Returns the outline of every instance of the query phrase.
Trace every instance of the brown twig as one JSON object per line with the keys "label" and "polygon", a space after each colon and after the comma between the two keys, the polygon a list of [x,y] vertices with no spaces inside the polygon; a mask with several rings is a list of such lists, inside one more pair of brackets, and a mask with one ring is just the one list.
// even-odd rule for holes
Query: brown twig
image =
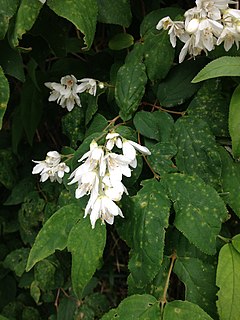
{"label": "brown twig", "polygon": [[161,309],[161,313],[163,313],[163,310],[164,306],[167,302],[167,293],[169,285],[171,275],[175,261],[177,257],[176,253],[175,252],[171,255],[170,259],[171,257],[171,262],[168,273],[164,289],[162,297],[160,299]]}
{"label": "brown twig", "polygon": [[153,104],[146,102],[142,102],[142,105],[145,106],[150,106],[154,108],[152,109],[157,109],[162,111],[165,112],[173,114],[177,114],[183,116],[186,114],[186,111],[181,111],[183,112],[177,111],[169,110],[155,104]]}

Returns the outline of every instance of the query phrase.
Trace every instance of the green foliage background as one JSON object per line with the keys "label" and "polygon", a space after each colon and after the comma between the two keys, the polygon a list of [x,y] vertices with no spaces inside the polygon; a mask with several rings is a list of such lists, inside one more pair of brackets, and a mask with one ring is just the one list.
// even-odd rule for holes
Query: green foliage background
{"label": "green foliage background", "polygon": [[[44,6],[39,0],[0,0],[0,201],[0,319],[46,320],[85,319],[161,319],[238,320],[240,312],[240,237],[240,134],[239,88],[240,64],[239,51],[233,47],[227,54],[221,46],[207,56],[203,56],[177,64],[180,45],[173,49],[166,31],[156,31],[156,23],[168,14],[173,19],[183,19],[183,11],[195,5],[194,1],[122,0],[47,0]],[[87,151],[93,138],[98,138],[115,126],[124,137],[140,142],[151,150],[151,155],[138,161],[138,167],[125,183],[130,193],[120,203],[125,219],[116,218],[114,226],[97,224],[93,231],[88,218],[83,219],[87,199],[75,200],[74,187],[68,185],[68,174],[62,184],[40,183],[38,177],[32,176],[32,159],[43,160],[48,150],[57,150],[66,156],[74,154],[66,163],[74,170],[78,159]],[[104,89],[98,89],[97,96],[81,95],[82,108],[76,107],[69,113],[56,104],[48,102],[49,91],[43,82],[59,82],[61,77],[72,74],[77,78],[93,78],[105,83]]]}

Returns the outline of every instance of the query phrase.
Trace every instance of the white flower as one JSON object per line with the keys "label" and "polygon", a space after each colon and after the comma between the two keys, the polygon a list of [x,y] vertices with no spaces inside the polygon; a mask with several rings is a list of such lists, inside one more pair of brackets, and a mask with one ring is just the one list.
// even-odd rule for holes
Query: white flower
{"label": "white flower", "polygon": [[91,193],[95,199],[97,198],[99,190],[99,177],[96,171],[90,171],[92,172],[87,172],[82,175],[80,180],[78,182],[78,187],[76,190],[75,195],[77,199],[78,199],[87,194],[87,195]]}
{"label": "white flower", "polygon": [[113,148],[115,144],[120,150],[122,147],[122,140],[119,134],[115,132],[110,132],[112,133],[108,133],[106,137],[107,143],[106,142],[106,147],[110,152]]}
{"label": "white flower", "polygon": [[124,217],[121,210],[110,198],[105,195],[100,195],[96,200],[96,201],[89,206],[86,207],[85,212],[85,218],[89,213],[90,215],[90,219],[92,227],[93,229],[95,226],[95,224],[98,219],[102,219],[102,222],[106,221],[109,224],[113,224],[115,216],[119,215],[122,217]]}
{"label": "white flower", "polygon": [[97,84],[96,80],[89,78],[84,78],[80,80],[77,81],[81,83],[77,88],[77,92],[80,93],[87,91],[90,94],[95,96],[96,94],[97,88]]}
{"label": "white flower", "polygon": [[120,201],[123,193],[126,192],[124,193],[128,194],[128,192],[126,188],[121,181],[117,180],[111,178],[110,174],[106,174],[102,180],[102,182],[104,186],[104,194],[114,201]]}
{"label": "white flower", "polygon": [[220,45],[223,41],[224,43],[224,49],[227,51],[231,48],[235,41],[237,48],[239,48],[240,34],[237,29],[236,27],[231,27],[225,26],[220,36],[217,41],[217,45]]}
{"label": "white flower", "polygon": [[186,42],[189,36],[186,33],[184,27],[184,22],[182,21],[172,21],[170,17],[168,16],[159,21],[156,27],[156,29],[160,30],[163,28],[164,30],[168,30],[169,29],[168,33],[170,37],[170,41],[173,47],[177,46],[176,45],[176,40],[177,36],[181,41]]}
{"label": "white flower", "polygon": [[43,5],[46,1],[47,0],[39,0]]}
{"label": "white flower", "polygon": [[55,82],[46,82],[44,85],[52,90],[49,97],[48,101],[57,101],[57,102],[62,108],[66,107],[68,111],[71,111],[74,107],[76,103],[79,106],[81,106],[80,99],[77,93],[78,93],[77,79],[72,75],[68,75],[61,78],[61,82],[60,84]]}
{"label": "white flower", "polygon": [[39,174],[41,175],[40,180],[40,182],[44,182],[49,178],[51,182],[58,181],[60,184],[62,181],[62,179],[65,173],[68,173],[70,170],[68,166],[63,162],[60,163],[61,159],[61,158],[60,154],[56,151],[52,151],[48,152],[45,160],[41,161],[33,161],[33,162],[38,164],[33,168],[32,173],[33,174]]}
{"label": "white flower", "polygon": [[135,159],[136,159],[136,151],[137,151],[144,155],[151,155],[151,153],[148,148],[139,144],[135,142],[130,140],[124,139],[123,142],[123,148],[122,146],[123,151],[123,155],[132,161]]}
{"label": "white flower", "polygon": [[99,167],[100,169],[99,168],[100,175],[104,175],[105,174],[106,166],[106,161],[103,160],[104,152],[102,146],[98,146],[98,144],[93,140],[90,145],[90,150],[85,153],[77,162],[81,162],[86,159],[86,161],[73,171],[69,178],[69,179],[73,178],[73,180],[68,184],[72,184],[79,181],[84,173],[89,172],[95,170],[95,168]]}
{"label": "white flower", "polygon": [[187,32],[191,34],[196,32],[199,28],[200,22],[200,20],[196,18],[195,18],[191,20],[190,20],[188,24],[186,24],[185,28]]}
{"label": "white flower", "polygon": [[129,167],[131,160],[128,160],[130,159],[125,157],[125,156],[114,153],[107,153],[105,157],[107,163],[107,167],[110,177],[110,178],[113,182],[114,180],[121,181],[122,179],[122,175],[129,177],[131,176],[131,170]]}

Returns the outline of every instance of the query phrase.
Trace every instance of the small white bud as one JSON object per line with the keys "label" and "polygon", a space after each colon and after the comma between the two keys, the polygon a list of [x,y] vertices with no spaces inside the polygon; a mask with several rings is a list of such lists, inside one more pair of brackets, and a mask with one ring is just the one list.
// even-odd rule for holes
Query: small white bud
{"label": "small white bud", "polygon": [[198,30],[199,24],[200,23],[199,19],[193,18],[195,19],[190,20],[190,21],[186,27],[185,28],[186,31],[191,34],[196,32]]}
{"label": "small white bud", "polygon": [[103,82],[99,82],[98,85],[100,89],[103,89],[104,87],[104,83]]}

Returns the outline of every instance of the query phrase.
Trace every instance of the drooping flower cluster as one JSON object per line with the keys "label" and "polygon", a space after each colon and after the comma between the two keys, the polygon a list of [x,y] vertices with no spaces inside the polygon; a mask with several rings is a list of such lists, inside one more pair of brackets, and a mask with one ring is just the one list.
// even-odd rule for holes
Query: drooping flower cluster
{"label": "drooping flower cluster", "polygon": [[51,91],[48,101],[55,101],[63,108],[67,108],[68,111],[70,111],[74,108],[75,104],[81,107],[81,103],[79,95],[80,93],[87,92],[90,94],[95,96],[97,91],[97,84],[101,89],[105,86],[103,83],[93,79],[89,78],[85,78],[78,80],[72,75],[67,75],[61,78],[60,83],[52,82],[45,82],[45,86],[52,90]]}
{"label": "drooping flower cluster", "polygon": [[234,42],[239,49],[240,33],[240,10],[229,8],[229,4],[235,4],[235,1],[223,0],[195,0],[196,6],[186,11],[184,15],[186,21],[172,21],[169,16],[164,18],[159,21],[156,27],[159,30],[163,29],[168,31],[170,38],[170,42],[174,48],[176,45],[176,39],[179,38],[184,44],[179,56],[179,62],[181,63],[185,58],[188,53],[191,57],[195,57],[203,52],[207,53],[213,50],[215,46],[224,43],[224,48],[227,52],[231,48]]}
{"label": "drooping flower cluster", "polygon": [[[82,156],[79,162],[83,162],[79,167],[74,170],[70,176],[71,181],[69,184],[77,183],[77,188],[75,194],[76,198],[80,198],[85,195],[91,195],[85,210],[85,218],[89,213],[92,227],[93,229],[97,220],[100,219],[110,224],[113,224],[115,216],[119,215],[123,217],[122,211],[115,202],[121,200],[123,193],[128,194],[126,187],[122,183],[122,176],[131,177],[131,168],[135,168],[137,166],[136,151],[138,151],[145,155],[149,155],[150,151],[145,147],[138,144],[130,140],[125,139],[115,132],[111,133],[107,134],[105,146],[99,145],[94,140],[90,145],[90,150]],[[117,150],[122,150],[121,154],[113,152],[114,145]]]}
{"label": "drooping flower cluster", "polygon": [[64,174],[69,172],[70,168],[63,162],[61,162],[61,155],[56,151],[49,151],[47,154],[46,159],[42,161],[33,161],[33,162],[38,164],[33,167],[32,174],[39,174],[41,175],[40,182],[45,182],[49,177],[51,182],[57,181],[57,182],[61,183],[63,178]]}

